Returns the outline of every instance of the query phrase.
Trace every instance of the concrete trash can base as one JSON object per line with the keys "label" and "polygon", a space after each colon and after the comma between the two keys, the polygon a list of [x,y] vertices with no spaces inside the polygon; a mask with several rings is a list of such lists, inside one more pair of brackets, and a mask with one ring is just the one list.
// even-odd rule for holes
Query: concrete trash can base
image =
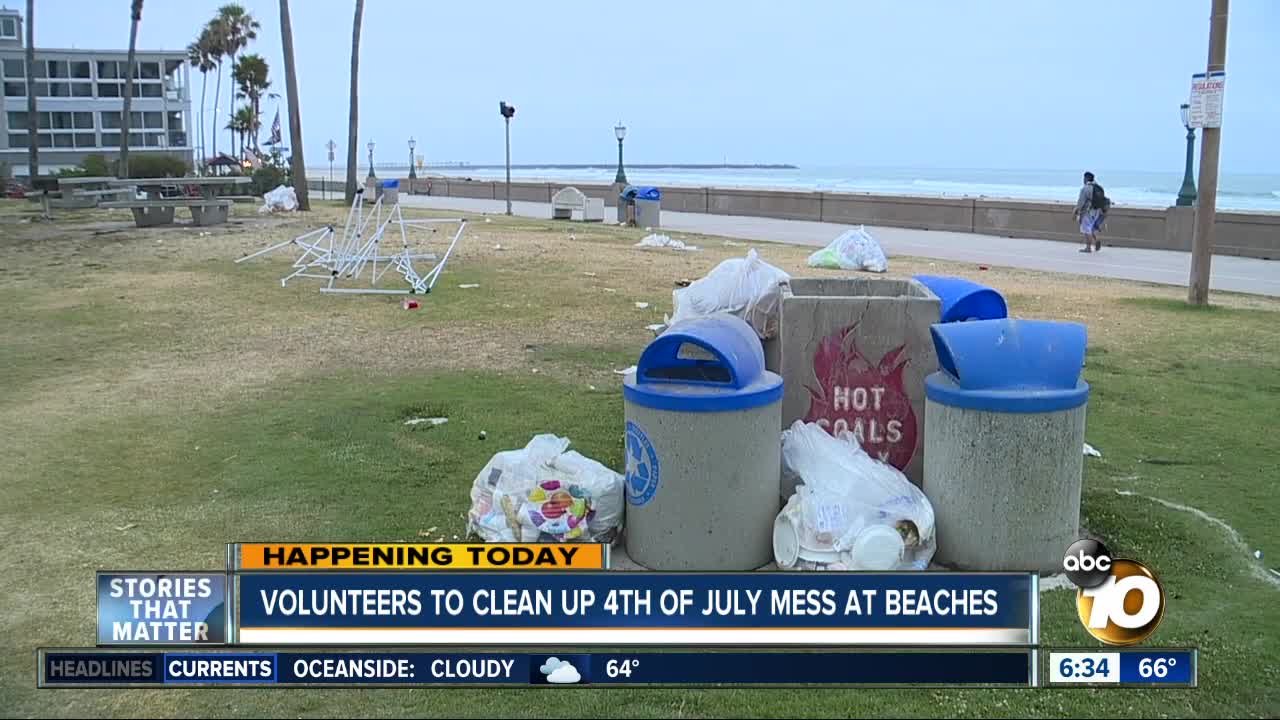
{"label": "concrete trash can base", "polygon": [[625,475],[627,503],[626,544],[629,557],[644,567],[657,570],[739,571],[755,569],[772,561],[772,527],[780,505],[777,492],[781,462],[779,431],[782,394],[782,378],[764,369],[763,351],[754,330],[738,317],[722,314],[676,323],[644,349],[634,374],[626,376],[623,387],[626,422]]}
{"label": "concrete trash can base", "polygon": [[1085,422],[1089,385],[1079,378],[1086,342],[1085,327],[1079,324],[1005,319],[933,325],[940,370],[926,378],[924,491],[934,506],[938,541],[937,562],[967,570],[1058,572],[1065,549],[1078,538]]}

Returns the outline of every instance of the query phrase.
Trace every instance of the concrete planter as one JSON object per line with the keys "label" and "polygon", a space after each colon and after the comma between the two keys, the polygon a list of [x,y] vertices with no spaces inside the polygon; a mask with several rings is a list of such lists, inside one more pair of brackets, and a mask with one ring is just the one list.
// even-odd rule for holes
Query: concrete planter
{"label": "concrete planter", "polygon": [[[781,331],[781,374],[784,379],[783,428],[798,420],[817,422],[829,431],[849,430],[856,436],[870,455],[900,468],[918,486],[922,481],[924,433],[924,378],[938,367],[929,327],[940,320],[940,300],[922,284],[912,279],[860,278],[797,278],[782,286]],[[784,497],[794,489],[783,487]]]}

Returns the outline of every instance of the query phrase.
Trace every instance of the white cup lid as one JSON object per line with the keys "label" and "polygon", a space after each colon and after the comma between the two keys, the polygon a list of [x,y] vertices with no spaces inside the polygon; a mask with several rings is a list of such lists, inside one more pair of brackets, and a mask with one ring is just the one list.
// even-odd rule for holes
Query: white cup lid
{"label": "white cup lid", "polygon": [[902,559],[905,547],[902,537],[895,528],[884,525],[871,525],[861,531],[854,540],[849,552],[852,561],[851,568],[856,570],[879,571],[894,569]]}

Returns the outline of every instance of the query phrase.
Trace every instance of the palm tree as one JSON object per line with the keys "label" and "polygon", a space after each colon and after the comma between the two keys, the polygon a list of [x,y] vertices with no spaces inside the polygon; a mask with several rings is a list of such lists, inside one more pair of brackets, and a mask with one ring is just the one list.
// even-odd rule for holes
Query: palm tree
{"label": "palm tree", "polygon": [[222,42],[222,51],[231,58],[231,65],[234,79],[237,63],[236,55],[248,45],[251,40],[256,39],[256,33],[261,24],[242,6],[233,2],[221,6],[215,19],[221,29],[220,38]]}
{"label": "palm tree", "polygon": [[353,201],[356,191],[356,179],[358,128],[358,86],[359,46],[364,0],[356,0],[353,28],[351,60],[349,108],[348,145],[347,151],[345,196],[348,203]]}
{"label": "palm tree", "polygon": [[136,48],[138,28],[142,14],[143,0],[132,0],[131,13],[131,32],[128,52],[120,135],[120,161],[117,175],[122,178],[129,178],[128,159],[128,154],[130,127],[131,103],[136,62]]}
{"label": "palm tree", "polygon": [[199,149],[201,154],[200,165],[203,168],[206,153],[205,140],[207,136],[205,132],[205,113],[207,82],[207,74],[216,68],[214,44],[212,34],[207,25],[196,40],[188,46],[188,60],[202,75],[201,109],[198,117]]}
{"label": "palm tree", "polygon": [[311,210],[311,199],[307,195],[307,164],[302,159],[302,109],[298,101],[298,74],[293,66],[293,25],[289,20],[289,0],[280,0],[280,45],[284,50],[284,89],[289,95],[289,148],[292,152],[293,176],[293,192],[298,198],[298,210]]}
{"label": "palm tree", "polygon": [[27,0],[26,7],[26,42],[25,61],[28,116],[27,120],[28,136],[29,178],[33,188],[35,180],[38,176],[39,165],[38,148],[38,131],[39,127],[34,76],[34,22],[33,18],[34,8],[34,0]]}
{"label": "palm tree", "polygon": [[[233,78],[239,88],[239,96],[247,100],[255,118],[255,123],[260,127],[261,121],[260,100],[270,86],[270,82],[268,78],[269,70],[267,63],[260,55],[254,54],[242,55],[233,72]],[[259,150],[258,140],[255,134],[251,145],[256,154]]]}
{"label": "palm tree", "polygon": [[226,129],[233,133],[233,138],[237,133],[239,137],[240,154],[243,156],[247,138],[256,136],[258,128],[252,106],[245,105],[237,109],[226,125]]}
{"label": "palm tree", "polygon": [[214,124],[212,135],[212,155],[217,158],[217,142],[219,131],[216,124],[220,107],[220,95],[223,59],[225,55],[224,49],[226,44],[226,30],[225,25],[220,18],[216,17],[207,23],[201,35],[208,43],[208,51],[210,60],[215,64],[218,72],[215,85]]}
{"label": "palm tree", "polygon": [[295,67],[291,24],[288,0],[280,0],[280,9],[282,44],[284,57],[288,103],[290,142],[293,182],[299,210],[310,211],[309,202],[308,187],[305,170],[299,100]]}

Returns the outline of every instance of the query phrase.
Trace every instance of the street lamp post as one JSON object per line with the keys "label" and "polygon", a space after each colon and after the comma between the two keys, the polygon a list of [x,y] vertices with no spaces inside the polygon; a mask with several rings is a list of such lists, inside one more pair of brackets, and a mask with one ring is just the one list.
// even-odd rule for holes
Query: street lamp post
{"label": "street lamp post", "polygon": [[623,143],[626,132],[626,128],[620,121],[614,128],[616,138],[618,142],[618,167],[614,182],[621,185],[626,185],[627,181],[623,166]]}
{"label": "street lamp post", "polygon": [[370,140],[367,145],[369,156],[369,172],[366,180],[376,180],[376,176],[374,170],[374,161],[373,156],[375,144],[374,141]]}
{"label": "street lamp post", "polygon": [[328,161],[329,163],[329,178],[328,182],[325,186],[325,199],[328,199],[327,193],[333,183],[333,165],[335,158],[336,142],[331,139],[326,143]]}
{"label": "street lamp post", "polygon": [[409,173],[408,177],[409,183],[409,194],[413,195],[414,182],[416,179],[416,174],[414,166],[414,159],[416,143],[415,139],[411,136],[408,142],[409,152]]}
{"label": "street lamp post", "polygon": [[1193,167],[1193,156],[1195,140],[1195,129],[1190,125],[1189,104],[1184,103],[1180,106],[1181,120],[1187,131],[1186,140],[1186,158],[1184,178],[1176,200],[1176,205],[1189,207],[1195,205],[1197,197],[1196,188],[1192,177]]}
{"label": "street lamp post", "polygon": [[504,101],[500,101],[500,112],[504,119],[506,140],[506,215],[512,216],[511,190],[511,172],[510,137],[510,119],[515,113],[515,108]]}

